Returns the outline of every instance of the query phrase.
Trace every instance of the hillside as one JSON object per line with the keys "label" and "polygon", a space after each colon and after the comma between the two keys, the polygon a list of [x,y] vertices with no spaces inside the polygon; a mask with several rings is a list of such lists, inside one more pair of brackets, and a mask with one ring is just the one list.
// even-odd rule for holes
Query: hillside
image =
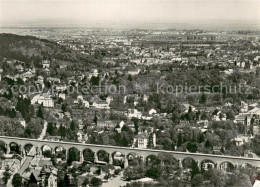
{"label": "hillside", "polygon": [[26,63],[30,63],[33,61],[36,65],[43,59],[54,59],[58,61],[64,61],[72,63],[78,63],[80,64],[85,63],[94,65],[94,60],[90,57],[85,56],[85,55],[78,52],[79,51],[74,51],[69,48],[65,46],[60,45],[54,42],[32,36],[24,36],[2,33],[4,34],[0,34],[0,57],[14,59],[26,62]]}

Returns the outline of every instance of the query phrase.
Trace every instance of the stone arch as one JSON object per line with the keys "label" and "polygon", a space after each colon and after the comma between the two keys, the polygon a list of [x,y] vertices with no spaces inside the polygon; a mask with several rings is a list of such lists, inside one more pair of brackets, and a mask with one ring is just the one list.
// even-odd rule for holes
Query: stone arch
{"label": "stone arch", "polygon": [[252,164],[248,163],[244,163],[239,167],[244,168],[254,168],[254,166]]}
{"label": "stone arch", "polygon": [[67,160],[66,159],[67,150],[63,147],[60,145],[58,147],[57,145],[54,149],[55,154],[57,158],[59,158],[63,160]]}
{"label": "stone arch", "polygon": [[148,155],[146,158],[146,165],[151,165],[158,164],[160,161],[156,155]]}
{"label": "stone arch", "polygon": [[223,161],[225,162],[220,163],[219,167],[221,170],[228,171],[229,172],[234,170],[235,169],[235,165],[232,163],[228,161]]}
{"label": "stone arch", "polygon": [[213,168],[211,169],[216,168],[216,163],[209,159],[204,159],[206,160],[202,160],[200,164],[200,169],[203,171],[208,171],[206,170]]}
{"label": "stone arch", "polygon": [[8,146],[9,146],[10,150],[10,154],[11,153],[21,154],[21,147],[18,143],[14,142],[10,142]]}
{"label": "stone arch", "polygon": [[137,165],[141,162],[141,158],[134,152],[131,152],[127,154],[126,157],[126,158],[128,161],[129,166],[133,166]]}
{"label": "stone arch", "polygon": [[25,155],[28,156],[35,156],[37,154],[38,150],[34,145],[30,143],[26,143],[23,147],[25,152]]}
{"label": "stone arch", "polygon": [[125,156],[124,154],[119,151],[115,151],[111,154],[113,161],[113,165],[118,166],[124,167],[122,166],[124,166]]}
{"label": "stone arch", "polygon": [[90,150],[92,149],[87,148],[83,150],[83,155],[84,161],[94,163],[95,159],[95,155],[94,151]]}
{"label": "stone arch", "polygon": [[8,146],[4,141],[0,140],[0,152],[5,153],[7,153],[7,146]]}
{"label": "stone arch", "polygon": [[49,145],[45,144],[46,145],[41,146],[41,151],[43,156],[46,157],[51,158],[53,152],[51,151],[53,151],[51,147]]}
{"label": "stone arch", "polygon": [[71,165],[73,161],[80,161],[80,150],[75,147],[72,147],[68,149],[67,157],[67,161],[68,165]]}
{"label": "stone arch", "polygon": [[100,161],[103,162],[109,163],[109,156],[110,154],[106,151],[102,149],[98,151],[97,152],[97,158],[100,163]]}
{"label": "stone arch", "polygon": [[186,169],[188,168],[192,168],[192,165],[196,163],[197,165],[197,162],[195,161],[196,160],[191,157],[187,157],[185,158],[181,161],[182,163],[182,167]]}
{"label": "stone arch", "polygon": [[179,160],[177,159],[176,158],[173,154],[169,153],[159,153],[157,156],[158,159],[160,160],[161,164],[166,165],[173,165],[177,167],[179,167]]}

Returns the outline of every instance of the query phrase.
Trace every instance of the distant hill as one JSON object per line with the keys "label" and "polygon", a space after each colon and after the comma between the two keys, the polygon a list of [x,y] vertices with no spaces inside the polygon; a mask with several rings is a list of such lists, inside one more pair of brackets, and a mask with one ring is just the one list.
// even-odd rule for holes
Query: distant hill
{"label": "distant hill", "polygon": [[80,63],[84,62],[89,64],[95,61],[89,57],[86,57],[85,55],[71,49],[65,46],[60,45],[54,42],[44,39],[40,39],[36,37],[32,36],[23,36],[12,34],[8,34],[4,33],[0,35],[0,56],[5,58],[9,58],[19,60],[30,63],[32,61],[37,62],[43,59],[50,59],[52,58],[57,60],[70,62],[75,63]]}

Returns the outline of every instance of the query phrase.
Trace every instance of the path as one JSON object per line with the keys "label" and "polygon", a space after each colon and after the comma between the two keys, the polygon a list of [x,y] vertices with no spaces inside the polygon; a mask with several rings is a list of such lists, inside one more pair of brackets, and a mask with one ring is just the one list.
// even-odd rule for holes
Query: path
{"label": "path", "polygon": [[44,136],[46,135],[47,125],[48,125],[47,121],[44,120],[44,126],[42,132],[39,137],[38,140],[43,140]]}
{"label": "path", "polygon": [[119,175],[114,178],[110,179],[111,180],[107,182],[102,184],[102,187],[116,187],[125,186],[127,183],[127,181],[124,181],[123,178],[123,173],[122,171]]}

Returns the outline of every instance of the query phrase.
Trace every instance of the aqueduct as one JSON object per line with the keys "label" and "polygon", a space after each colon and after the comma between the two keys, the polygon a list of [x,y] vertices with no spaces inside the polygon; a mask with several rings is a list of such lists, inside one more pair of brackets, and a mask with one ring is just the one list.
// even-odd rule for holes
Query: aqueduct
{"label": "aqueduct", "polygon": [[66,156],[71,148],[74,148],[78,150],[80,155],[80,162],[84,161],[84,152],[87,150],[93,153],[94,157],[94,162],[99,163],[105,162],[98,159],[98,152],[103,151],[107,153],[108,157],[107,162],[113,165],[113,159],[115,152],[120,152],[123,157],[124,165],[126,168],[128,165],[128,155],[134,154],[140,157],[145,160],[147,158],[152,155],[158,156],[159,153],[167,153],[173,155],[174,158],[179,161],[180,167],[182,167],[184,160],[189,158],[193,160],[197,163],[200,169],[204,161],[209,161],[211,167],[221,169],[225,166],[230,165],[233,167],[236,167],[248,164],[260,168],[260,158],[252,158],[232,156],[195,153],[183,152],[162,150],[148,149],[144,149],[124,147],[110,146],[106,145],[86,144],[70,142],[54,141],[42,140],[22,138],[16,137],[0,136],[0,141],[5,143],[6,152],[9,153],[10,151],[10,145],[16,144],[19,148],[22,155],[28,154],[28,151],[25,150],[28,145],[34,146],[37,154],[42,154],[43,148],[45,146],[50,148],[52,153],[56,151],[61,148],[66,151]]}

